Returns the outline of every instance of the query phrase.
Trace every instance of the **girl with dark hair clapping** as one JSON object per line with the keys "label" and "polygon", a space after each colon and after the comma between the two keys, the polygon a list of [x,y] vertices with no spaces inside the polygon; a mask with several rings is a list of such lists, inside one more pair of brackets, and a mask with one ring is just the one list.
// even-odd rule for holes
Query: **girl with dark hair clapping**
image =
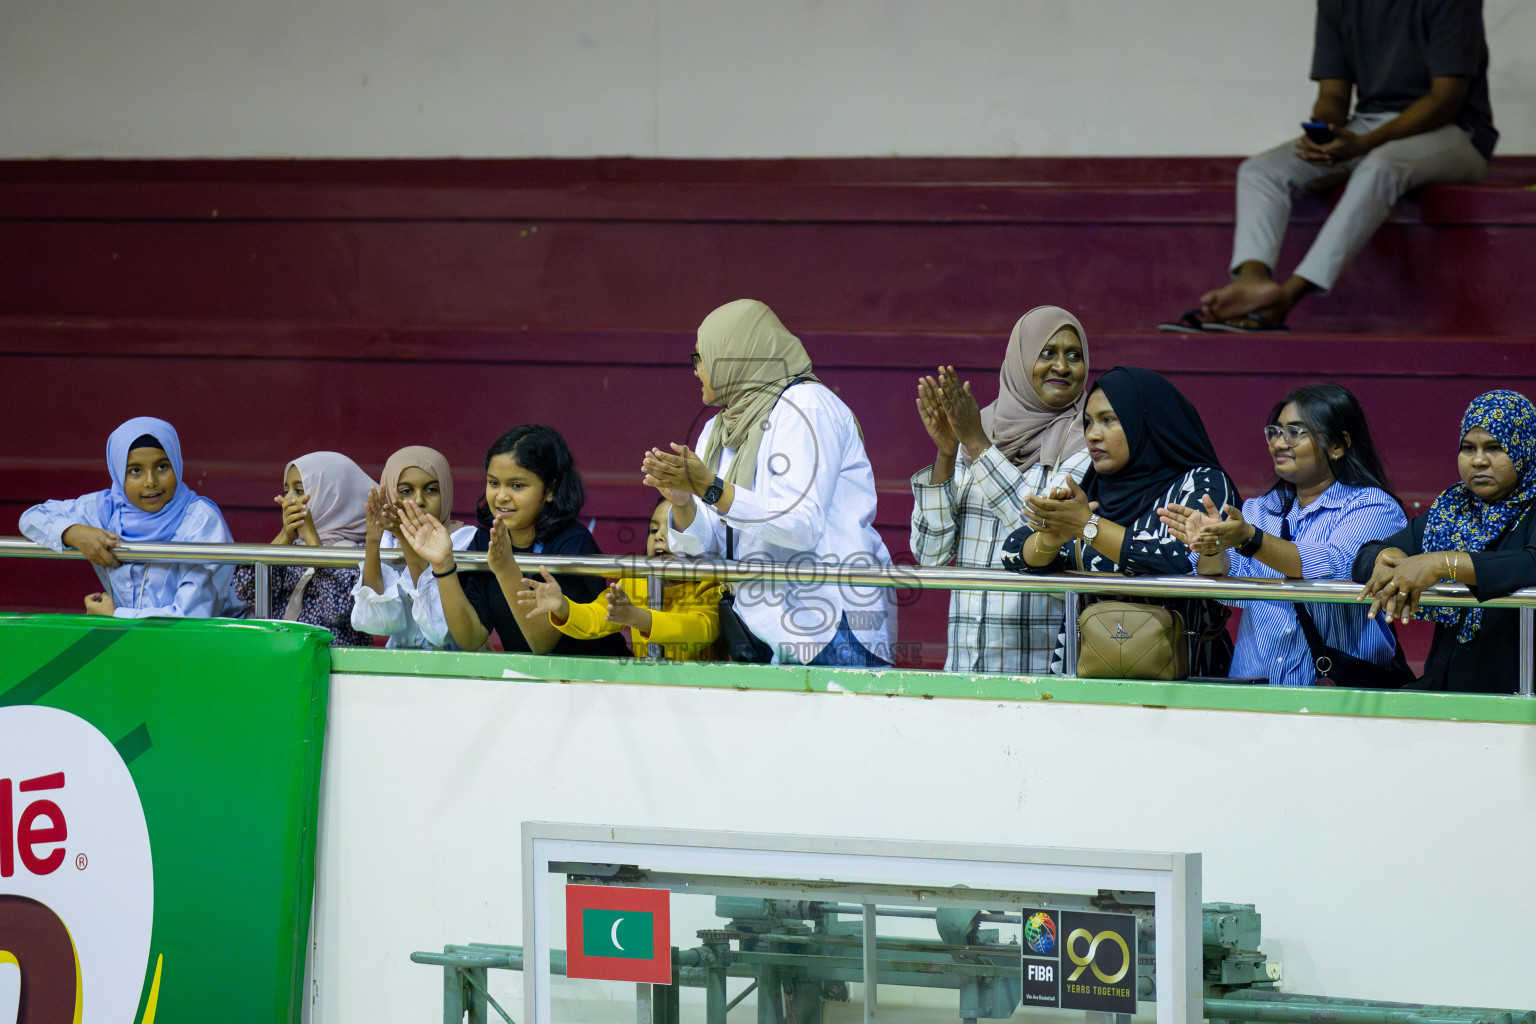
{"label": "girl with dark hair clapping", "polygon": [[[1159,510],[1163,522],[1191,549],[1198,573],[1249,578],[1346,579],[1361,544],[1399,529],[1407,519],[1392,493],[1358,399],[1343,386],[1326,383],[1295,388],[1273,407],[1263,431],[1278,480],[1267,493],[1244,502],[1241,511],[1205,500],[1198,506],[1172,504]],[[1243,608],[1232,667],[1234,677],[1266,678],[1274,685],[1304,686],[1327,680],[1341,685],[1400,686],[1412,677],[1398,653],[1396,638],[1387,622],[1369,620],[1359,605],[1331,603],[1292,604],[1278,601],[1233,601],[1228,604]]]}
{"label": "girl with dark hair clapping", "polygon": [[[593,640],[579,640],[562,634],[550,623],[548,615],[519,609],[516,595],[531,588],[518,559],[530,555],[588,555],[601,553],[589,530],[576,520],[586,496],[567,444],[552,427],[523,424],[498,437],[486,455],[486,490],[477,507],[479,526],[467,550],[487,552],[491,573],[459,574],[448,530],[411,500],[404,503],[401,518],[405,538],[432,566],[432,575],[423,584],[436,586],[452,640],[462,649],[473,651],[482,647],[494,629],[505,651],[578,655],[625,656],[630,652],[621,635],[614,634]],[[601,578],[565,575],[554,577],[573,601],[589,602],[606,589]]]}

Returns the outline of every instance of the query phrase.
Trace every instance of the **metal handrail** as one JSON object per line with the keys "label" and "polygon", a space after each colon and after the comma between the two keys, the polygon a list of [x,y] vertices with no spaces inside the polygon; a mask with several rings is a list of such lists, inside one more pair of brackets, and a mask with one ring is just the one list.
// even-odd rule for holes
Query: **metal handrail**
{"label": "metal handrail", "polygon": [[[1105,573],[1025,574],[995,569],[857,564],[832,565],[809,558],[783,563],[676,557],[542,555],[522,560],[526,572],[543,566],[555,573],[609,578],[638,577],[737,583],[767,583],[1064,594],[1073,606],[1077,594],[1328,603],[1357,603],[1361,585],[1349,581],[1191,576],[1125,576]],[[351,568],[361,563],[362,548],[282,546],[267,544],[231,544],[139,543],[119,545],[113,552],[124,562],[189,562],[267,566],[286,565]],[[1478,601],[1463,584],[1440,584],[1424,590],[1419,603],[1430,606],[1518,608],[1521,629],[1519,693],[1533,695],[1532,647],[1536,645],[1536,588],[1526,588],[1503,597]],[[69,548],[61,553],[23,538],[0,537],[0,558],[83,559],[82,553]],[[455,551],[454,558],[461,569],[485,571],[485,552]],[[402,564],[405,558],[397,548],[380,551],[381,563]]]}
{"label": "metal handrail", "polygon": [[[1192,576],[1127,576],[1106,573],[1024,574],[997,569],[849,564],[837,566],[811,560],[782,563],[677,557],[541,555],[522,559],[523,568],[530,572],[540,565],[563,574],[611,578],[657,576],[676,580],[813,584],[818,583],[908,589],[979,590],[1030,593],[1108,593],[1137,596],[1277,600],[1313,603],[1355,603],[1361,586],[1350,581]],[[362,562],[362,548],[282,546],[263,544],[210,544],[139,543],[119,545],[113,552],[124,562],[185,562],[280,565],[352,568]],[[1462,584],[1441,584],[1424,590],[1421,605],[1536,608],[1536,587],[1478,602]],[[70,548],[61,553],[22,538],[0,538],[0,557],[79,559],[85,556]],[[485,552],[456,551],[453,558],[461,569],[486,570]],[[403,554],[396,548],[379,552],[383,564],[403,564]]]}

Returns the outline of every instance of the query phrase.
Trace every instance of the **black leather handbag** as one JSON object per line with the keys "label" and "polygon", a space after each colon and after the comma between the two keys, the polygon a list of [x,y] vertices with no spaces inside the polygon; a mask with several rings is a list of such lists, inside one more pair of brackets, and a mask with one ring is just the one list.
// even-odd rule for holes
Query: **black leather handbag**
{"label": "black leather handbag", "polygon": [[1305,605],[1296,602],[1293,606],[1310,650],[1317,674],[1316,685],[1330,685],[1349,688],[1398,689],[1413,683],[1416,677],[1408,665],[1394,627],[1393,636],[1396,645],[1392,660],[1384,667],[1355,657],[1325,644]]}
{"label": "black leather handbag", "polygon": [[[771,663],[773,652],[771,647],[754,633],[741,618],[735,609],[733,588],[724,584],[721,588],[722,596],[718,605],[720,642],[731,661],[746,663]],[[726,554],[727,560],[733,560],[733,529],[727,524],[726,529],[727,537]]]}

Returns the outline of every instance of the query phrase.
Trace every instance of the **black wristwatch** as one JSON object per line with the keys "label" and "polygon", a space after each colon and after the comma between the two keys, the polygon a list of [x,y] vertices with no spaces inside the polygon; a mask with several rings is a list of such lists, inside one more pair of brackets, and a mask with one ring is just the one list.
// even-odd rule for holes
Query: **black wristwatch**
{"label": "black wristwatch", "polygon": [[717,474],[709,487],[705,490],[701,496],[702,501],[706,504],[712,506],[716,505],[723,495],[724,480]]}
{"label": "black wristwatch", "polygon": [[1256,527],[1253,535],[1236,549],[1239,554],[1245,557],[1254,557],[1261,548],[1265,535],[1263,531]]}

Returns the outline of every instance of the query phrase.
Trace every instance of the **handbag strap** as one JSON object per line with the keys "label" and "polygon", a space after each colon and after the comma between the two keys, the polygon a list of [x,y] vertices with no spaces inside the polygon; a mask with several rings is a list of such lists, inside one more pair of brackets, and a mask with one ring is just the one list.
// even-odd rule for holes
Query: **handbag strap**
{"label": "handbag strap", "polygon": [[[734,532],[730,524],[726,522],[726,560],[734,560],[733,547]],[[797,385],[815,379],[813,375],[806,374],[797,376],[789,381],[781,391],[778,397],[782,397],[784,392]],[[775,398],[775,407],[778,402]]]}
{"label": "handbag strap", "polygon": [[[1325,654],[1326,645],[1310,613],[1302,603],[1294,602],[1292,606],[1313,658],[1315,668],[1322,672],[1322,663],[1329,660]],[[1280,539],[1292,543],[1292,538],[1288,516],[1291,503],[1287,502],[1281,512]]]}

